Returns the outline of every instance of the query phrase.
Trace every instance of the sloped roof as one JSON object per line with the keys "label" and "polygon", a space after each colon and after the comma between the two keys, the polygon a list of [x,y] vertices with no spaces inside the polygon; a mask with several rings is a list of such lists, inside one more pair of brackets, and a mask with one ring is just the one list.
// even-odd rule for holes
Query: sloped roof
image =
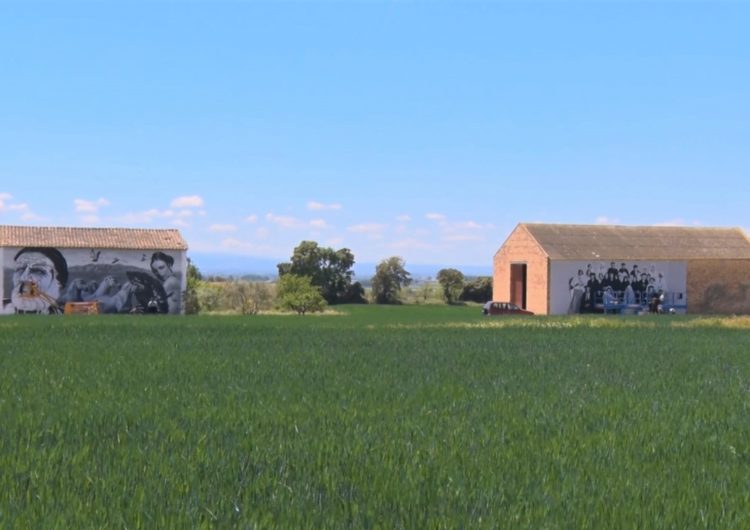
{"label": "sloped roof", "polygon": [[642,260],[734,259],[750,259],[750,240],[741,228],[706,228],[684,227],[593,225],[577,225],[521,223],[537,241],[551,259],[574,260],[605,259]]}
{"label": "sloped roof", "polygon": [[0,225],[0,247],[42,247],[75,248],[131,249],[142,250],[187,250],[187,244],[177,229],[146,229],[112,228],[56,227],[20,226]]}

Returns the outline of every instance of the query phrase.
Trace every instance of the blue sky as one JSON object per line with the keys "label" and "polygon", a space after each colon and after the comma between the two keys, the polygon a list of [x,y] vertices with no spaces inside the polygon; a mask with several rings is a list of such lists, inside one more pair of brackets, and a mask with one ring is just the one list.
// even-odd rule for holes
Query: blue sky
{"label": "blue sky", "polygon": [[173,1],[169,2],[4,2],[0,10],[0,223],[75,226],[179,227],[194,253],[285,259],[302,239],[353,251],[358,261],[375,262],[397,254],[409,263],[490,266],[493,254],[518,222],[607,223],[634,225],[749,226],[750,170],[750,2],[522,2],[332,2]]}

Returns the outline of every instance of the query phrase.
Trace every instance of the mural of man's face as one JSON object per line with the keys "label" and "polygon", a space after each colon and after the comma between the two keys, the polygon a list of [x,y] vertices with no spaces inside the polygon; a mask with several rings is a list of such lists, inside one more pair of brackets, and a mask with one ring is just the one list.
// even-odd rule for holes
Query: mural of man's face
{"label": "mural of man's face", "polygon": [[23,253],[16,258],[13,276],[13,287],[12,300],[16,309],[39,310],[41,305],[47,305],[39,295],[44,295],[50,299],[55,300],[59,298],[61,289],[57,277],[57,272],[52,261],[42,253],[32,251]]}

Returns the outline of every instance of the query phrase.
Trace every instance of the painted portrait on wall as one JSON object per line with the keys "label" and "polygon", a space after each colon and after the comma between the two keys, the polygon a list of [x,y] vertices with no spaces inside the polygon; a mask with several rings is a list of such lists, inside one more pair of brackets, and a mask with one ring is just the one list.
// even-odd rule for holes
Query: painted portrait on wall
{"label": "painted portrait on wall", "polygon": [[32,247],[26,247],[19,250],[13,257],[12,272],[6,275],[11,281],[11,287],[5,291],[10,293],[9,301],[2,310],[6,313],[29,314],[53,314],[61,312],[58,301],[68,280],[68,269],[66,260],[60,252],[54,248]]}
{"label": "painted portrait on wall", "polygon": [[179,314],[181,310],[181,281],[180,272],[175,266],[175,257],[166,252],[160,251],[149,253],[127,250],[67,249],[63,251],[48,247],[27,247],[14,252],[12,262],[5,263],[3,313],[29,314],[52,314],[62,312],[66,302],[87,302],[98,301],[101,313],[150,313]]}
{"label": "painted portrait on wall", "polygon": [[685,308],[687,304],[686,290],[687,266],[685,262],[662,261],[656,262],[609,260],[608,261],[586,262],[561,261],[552,263],[550,271],[550,314],[602,313],[610,307],[638,312],[648,308],[654,297],[661,297],[671,307]]}

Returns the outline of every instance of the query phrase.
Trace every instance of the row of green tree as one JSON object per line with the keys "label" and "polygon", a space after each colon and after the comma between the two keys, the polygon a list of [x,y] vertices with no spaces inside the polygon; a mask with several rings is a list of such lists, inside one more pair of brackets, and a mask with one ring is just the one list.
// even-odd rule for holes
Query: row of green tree
{"label": "row of green tree", "polygon": [[[328,305],[366,303],[370,301],[377,304],[400,304],[402,289],[412,283],[412,278],[402,258],[396,256],[390,257],[378,263],[370,284],[369,296],[362,284],[354,279],[353,267],[355,263],[354,254],[347,248],[335,249],[328,247],[322,247],[313,241],[302,241],[293,251],[290,261],[277,264],[279,279],[273,286],[266,283],[235,280],[224,282],[205,282],[197,268],[192,262],[188,266],[186,312],[195,313],[202,311],[239,311],[244,314],[261,312],[274,306],[302,314],[321,310]],[[467,280],[459,270],[450,268],[439,270],[437,277],[445,301],[450,304],[468,301],[483,302],[491,298],[491,278],[481,277]]]}

